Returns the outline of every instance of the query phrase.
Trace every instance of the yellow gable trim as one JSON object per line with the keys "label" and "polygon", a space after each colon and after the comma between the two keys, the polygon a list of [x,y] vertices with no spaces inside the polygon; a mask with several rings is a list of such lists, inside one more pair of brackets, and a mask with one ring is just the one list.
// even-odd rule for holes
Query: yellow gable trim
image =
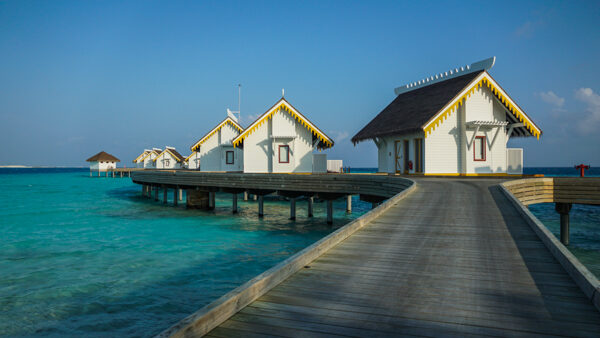
{"label": "yellow gable trim", "polygon": [[184,162],[186,162],[195,154],[197,154],[197,152],[193,151],[195,152],[192,152],[189,156],[184,159]]}
{"label": "yellow gable trim", "polygon": [[144,152],[137,157],[137,158],[132,161],[135,163],[137,163],[140,158],[143,157],[145,158],[148,154],[149,152],[146,151]]}
{"label": "yellow gable trim", "polygon": [[535,136],[539,139],[541,131],[509,97],[491,77],[485,72],[470,85],[462,91],[460,95],[453,100],[447,105],[429,122],[423,128],[425,136],[426,137],[434,131],[437,126],[438,126],[463,104],[466,99],[477,90],[484,85],[490,89],[490,90],[506,108],[511,113]]}
{"label": "yellow gable trim", "polygon": [[178,157],[173,154],[169,149],[164,149],[154,160],[153,158],[153,162],[155,162],[162,156],[167,152],[177,161],[175,162],[181,162]]}
{"label": "yellow gable trim", "polygon": [[255,131],[267,121],[272,118],[274,114],[280,111],[288,113],[303,126],[305,127],[314,135],[328,147],[331,147],[333,144],[330,138],[323,133],[314,126],[301,115],[297,111],[282,100],[279,104],[272,108],[259,119],[256,121],[237,137],[233,141],[233,146],[235,147],[241,143],[243,139]]}
{"label": "yellow gable trim", "polygon": [[191,147],[191,150],[196,151],[197,146],[198,147],[212,136],[217,132],[224,126],[228,124],[237,129],[240,133],[243,132],[243,128],[242,128],[238,125],[235,123],[228,117],[223,121],[216,127]]}
{"label": "yellow gable trim", "polygon": [[155,154],[157,153],[153,151],[151,151],[147,153],[141,160],[142,161],[144,160],[149,156],[154,153]]}

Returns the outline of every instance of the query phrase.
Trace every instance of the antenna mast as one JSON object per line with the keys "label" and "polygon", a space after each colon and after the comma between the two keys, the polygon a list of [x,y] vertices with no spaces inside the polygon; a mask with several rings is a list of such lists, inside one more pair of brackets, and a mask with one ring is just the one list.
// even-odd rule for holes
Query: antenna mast
{"label": "antenna mast", "polygon": [[227,109],[227,115],[236,120],[236,122],[240,123],[241,115],[241,84],[238,84],[238,111],[232,111],[229,109]]}

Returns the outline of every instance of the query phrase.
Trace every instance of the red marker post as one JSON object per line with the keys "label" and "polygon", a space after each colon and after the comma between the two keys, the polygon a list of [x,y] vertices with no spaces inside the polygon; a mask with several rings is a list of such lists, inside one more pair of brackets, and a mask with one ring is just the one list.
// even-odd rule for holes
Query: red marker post
{"label": "red marker post", "polygon": [[585,175],[584,171],[591,168],[591,166],[589,165],[580,164],[575,166],[575,169],[579,169],[580,171],[580,177],[585,177]]}

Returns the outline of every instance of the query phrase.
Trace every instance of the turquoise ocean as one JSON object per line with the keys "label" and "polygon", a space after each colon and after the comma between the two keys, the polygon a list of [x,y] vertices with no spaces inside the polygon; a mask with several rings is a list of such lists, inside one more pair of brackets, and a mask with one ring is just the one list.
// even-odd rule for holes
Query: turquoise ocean
{"label": "turquoise ocean", "polygon": [[[90,178],[87,169],[0,169],[0,329],[0,336],[153,336],[200,308],[369,210],[371,205],[353,198],[353,213],[346,214],[344,201],[335,202],[334,226],[325,225],[325,203],[315,203],[315,218],[306,218],[306,202],[297,201],[297,221],[289,221],[289,203],[272,198],[265,203],[265,218],[258,219],[256,202],[238,200],[239,214],[231,215],[231,195],[217,194],[216,210],[210,211],[186,210],[182,203],[177,207],[141,197],[141,187],[127,178]],[[571,250],[592,271],[600,277],[600,207],[575,205],[571,213]],[[559,230],[559,219],[552,204],[532,205],[530,209],[556,235]],[[575,170],[570,168],[526,168],[526,173],[539,173],[556,176],[576,176]],[[591,171],[591,175],[600,177],[600,171]]]}

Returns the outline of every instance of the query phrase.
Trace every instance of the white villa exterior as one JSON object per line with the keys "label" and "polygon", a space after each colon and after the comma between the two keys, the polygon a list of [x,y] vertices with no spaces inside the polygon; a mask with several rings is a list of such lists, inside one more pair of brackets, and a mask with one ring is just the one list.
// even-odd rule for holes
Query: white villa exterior
{"label": "white villa exterior", "polygon": [[182,168],[184,160],[183,156],[177,152],[175,148],[167,146],[160,154],[153,159],[156,169],[178,169]]}
{"label": "white villa exterior", "polygon": [[133,160],[133,162],[136,168],[144,168],[144,163],[143,158],[151,152],[153,150],[145,149],[143,153],[139,155],[136,159]]}
{"label": "white villa exterior", "polygon": [[102,151],[87,159],[86,161],[89,162],[90,170],[91,171],[104,172],[109,169],[115,169],[117,162],[120,162],[120,160],[114,156],[103,151]]}
{"label": "white villa exterior", "polygon": [[184,168],[185,168],[193,170],[198,170],[200,167],[200,155],[198,152],[194,151],[186,158],[185,159],[183,164]]}
{"label": "white villa exterior", "polygon": [[162,149],[156,148],[154,148],[138,160],[141,164],[141,168],[152,169],[156,168],[156,164],[154,161],[158,155],[162,152]]}
{"label": "white villa exterior", "polygon": [[466,176],[522,174],[523,164],[522,149],[507,149],[507,143],[510,137],[523,137],[534,136],[539,139],[542,131],[522,110],[486,71],[493,66],[495,58],[491,58],[470,65],[466,67],[430,77],[417,83],[412,83],[396,89],[397,98],[351,139],[355,144],[365,140],[373,140],[378,148],[378,172],[436,175],[462,175]]}
{"label": "white villa exterior", "polygon": [[313,150],[317,148],[324,149],[332,147],[335,142],[325,134],[282,97],[278,102],[263,114],[245,130],[233,140],[233,144],[236,149],[243,148],[243,172],[248,173],[313,173]]}
{"label": "white villa exterior", "polygon": [[200,140],[189,148],[198,154],[194,156],[199,166],[199,171],[239,172],[243,170],[244,155],[241,149],[233,147],[232,141],[244,130],[233,117],[229,116],[221,122],[204,136]]}

